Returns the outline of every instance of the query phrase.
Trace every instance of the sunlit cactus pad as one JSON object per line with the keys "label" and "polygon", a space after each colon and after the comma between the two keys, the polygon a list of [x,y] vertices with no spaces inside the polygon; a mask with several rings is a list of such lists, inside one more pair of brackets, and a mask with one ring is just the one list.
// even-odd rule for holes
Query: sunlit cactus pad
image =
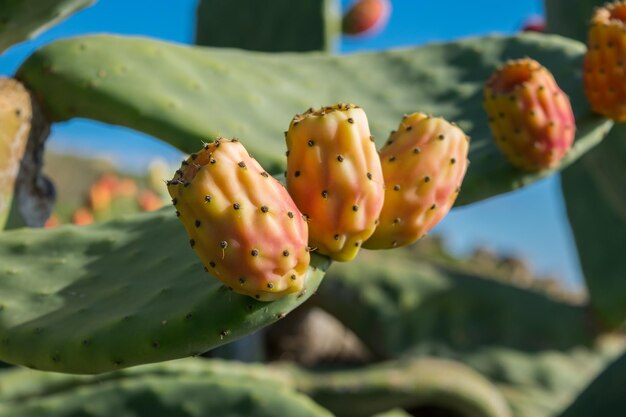
{"label": "sunlit cactus pad", "polygon": [[314,255],[304,291],[267,304],[232,293],[206,273],[189,246],[189,241],[171,208],[156,212],[87,227],[67,226],[52,230],[23,229],[0,234],[0,360],[43,370],[74,373],[99,373],[138,364],[161,361],[198,354],[276,321],[303,302],[316,291],[328,262],[325,258]]}
{"label": "sunlit cactus pad", "polygon": [[404,49],[337,56],[317,53],[268,54],[216,48],[188,47],[145,39],[103,35],[82,37],[54,42],[38,51],[25,62],[17,74],[40,99],[52,120],[59,121],[80,117],[126,126],[154,135],[188,152],[193,152],[203,140],[217,136],[239,137],[257,160],[272,173],[283,171],[285,166],[283,133],[293,116],[309,107],[344,101],[361,105],[365,110],[378,145],[382,145],[403,114],[418,111],[440,116],[457,123],[473,139],[469,156],[471,164],[456,205],[466,204],[517,188],[547,175],[553,171],[527,174],[511,167],[492,142],[487,117],[482,108],[482,88],[494,69],[508,59],[530,56],[550,70],[565,93],[570,97],[577,120],[577,137],[573,148],[556,169],[570,164],[598,142],[611,126],[611,121],[590,115],[581,87],[581,68],[585,46],[581,43],[556,36],[529,34],[510,37],[492,36]]}

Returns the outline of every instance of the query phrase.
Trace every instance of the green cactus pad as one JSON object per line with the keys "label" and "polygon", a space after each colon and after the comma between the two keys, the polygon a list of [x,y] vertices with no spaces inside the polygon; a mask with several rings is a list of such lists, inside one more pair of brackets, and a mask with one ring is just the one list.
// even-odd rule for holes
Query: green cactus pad
{"label": "green cactus pad", "polygon": [[[430,407],[444,410],[452,415],[463,417],[512,417],[511,411],[505,399],[495,386],[474,370],[457,362],[428,358],[393,361],[357,369],[331,372],[308,373],[308,381],[301,385],[301,389],[319,403],[339,417],[367,417],[375,413],[399,407],[408,408]],[[295,380],[302,380],[297,375]]]}
{"label": "green cactus pad", "polygon": [[288,296],[274,302],[266,303],[232,293],[207,274],[189,246],[187,236],[170,207],[156,212],[86,227],[66,226],[51,230],[24,229],[2,233],[0,237],[0,360],[37,369],[61,372],[93,374],[139,364],[161,361],[198,354],[252,332],[279,319],[306,300],[316,289],[330,261],[314,255],[305,292]]}
{"label": "green cactus pad", "polygon": [[174,416],[187,417],[216,416],[233,417],[237,416],[266,417],[300,416],[305,417],[332,417],[332,414],[320,407],[307,397],[284,386],[254,382],[242,377],[235,377],[225,374],[218,377],[186,375],[150,375],[140,376],[127,380],[110,380],[58,392],[50,392],[44,396],[16,403],[0,405],[0,417],[15,417],[45,416],[54,417],[97,416],[140,416],[169,417]]}
{"label": "green cactus pad", "polygon": [[217,360],[188,359],[180,361],[134,368],[92,377],[66,375],[50,373],[40,373],[29,370],[11,370],[0,374],[0,404],[6,404],[9,410],[21,403],[37,403],[56,396],[69,397],[69,393],[87,391],[99,386],[110,386],[116,381],[121,388],[137,381],[175,379],[182,381],[196,380],[221,381],[225,378],[244,381],[244,385],[266,387],[280,392],[289,387],[309,396],[319,404],[339,416],[366,417],[376,412],[385,411],[395,407],[437,406],[466,417],[510,417],[510,410],[501,393],[481,375],[466,366],[450,361],[425,358],[393,361],[352,370],[309,370],[290,365],[267,366]]}
{"label": "green cactus pad", "polygon": [[618,416],[623,415],[626,407],[626,398],[624,395],[624,388],[626,385],[626,353],[611,364],[586,388],[566,410],[560,417],[577,417],[600,416]]}
{"label": "green cactus pad", "polygon": [[199,45],[238,48],[250,50],[272,52],[295,51],[311,51],[334,50],[340,34],[339,5],[337,0],[308,0],[304,1],[282,0],[201,0],[198,4],[195,42]]}
{"label": "green cactus pad", "polygon": [[0,53],[12,45],[34,37],[58,23],[72,14],[96,2],[96,0],[2,0],[0,3]]}
{"label": "green cactus pad", "polygon": [[595,314],[606,328],[613,329],[624,325],[626,321],[626,261],[622,254],[626,244],[626,191],[622,180],[626,174],[626,128],[618,124],[603,143],[586,155],[576,164],[564,171],[561,180],[568,215],[578,250],[580,261],[590,295],[590,303]]}
{"label": "green cactus pad", "polygon": [[217,135],[240,137],[257,160],[275,174],[285,167],[283,133],[293,115],[311,106],[327,105],[341,101],[359,104],[367,111],[373,133],[381,145],[391,130],[396,128],[403,114],[418,111],[440,115],[458,123],[472,138],[470,153],[471,165],[456,205],[467,204],[524,186],[554,172],[524,173],[511,167],[492,142],[486,115],[481,106],[483,85],[494,69],[508,59],[531,56],[553,72],[559,85],[571,98],[578,127],[575,145],[557,170],[571,163],[600,141],[612,125],[610,121],[590,114],[580,86],[580,69],[585,48],[581,43],[554,36],[528,34],[511,37],[493,36],[391,51],[335,56],[317,53],[268,54],[215,48],[192,48],[145,39],[110,36],[91,36],[59,41],[44,47],[25,62],[17,74],[42,102],[52,120],[59,121],[82,117],[125,126],[151,134],[187,152],[193,152],[203,140],[212,139]]}
{"label": "green cactus pad", "polygon": [[[548,349],[564,349],[580,345],[590,345],[596,336],[595,329],[589,325],[586,307],[557,301],[540,292],[530,291],[521,286],[482,277],[473,273],[438,266],[413,259],[410,251],[397,249],[392,251],[363,251],[353,264],[333,264],[315,300],[317,304],[336,317],[359,336],[374,353],[383,358],[393,357],[416,348],[425,341],[435,341],[455,349],[470,350],[485,346],[506,346],[530,352]],[[557,320],[545,320],[552,316],[561,318]]]}

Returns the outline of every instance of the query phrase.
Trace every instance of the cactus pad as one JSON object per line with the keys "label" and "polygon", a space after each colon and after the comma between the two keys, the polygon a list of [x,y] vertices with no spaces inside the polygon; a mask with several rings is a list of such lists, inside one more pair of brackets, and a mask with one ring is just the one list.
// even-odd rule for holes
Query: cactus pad
{"label": "cactus pad", "polygon": [[0,10],[0,53],[12,45],[34,37],[76,12],[94,3],[97,0],[24,0],[22,1],[3,1]]}
{"label": "cactus pad", "polygon": [[172,209],[168,209],[91,226],[66,226],[51,230],[36,230],[24,229],[2,233],[0,239],[0,360],[33,368],[60,372],[93,374],[139,364],[162,361],[198,354],[249,333],[279,319],[306,300],[317,289],[328,260],[314,254],[305,291],[267,304],[231,292],[207,275],[189,246],[188,240]]}
{"label": "cactus pad", "polygon": [[303,108],[340,101],[359,103],[368,114],[372,132],[381,146],[401,114],[419,111],[440,115],[457,123],[472,139],[469,158],[472,162],[456,205],[466,204],[526,185],[553,172],[522,173],[511,167],[491,141],[487,119],[481,110],[482,86],[494,69],[508,59],[530,56],[539,61],[552,72],[563,91],[570,97],[579,129],[572,150],[555,170],[566,166],[597,144],[612,125],[610,121],[590,114],[582,91],[580,73],[571,69],[581,67],[585,48],[583,44],[555,36],[526,34],[513,37],[493,36],[391,51],[334,56],[312,53],[287,53],[278,55],[214,48],[194,48],[143,39],[112,36],[91,36],[59,41],[44,47],[28,59],[17,74],[42,102],[52,120],[59,121],[80,117],[126,126],[154,135],[188,152],[194,152],[201,140],[221,135],[253,138],[244,143],[257,160],[272,173],[285,171],[284,146],[282,135],[286,121]]}

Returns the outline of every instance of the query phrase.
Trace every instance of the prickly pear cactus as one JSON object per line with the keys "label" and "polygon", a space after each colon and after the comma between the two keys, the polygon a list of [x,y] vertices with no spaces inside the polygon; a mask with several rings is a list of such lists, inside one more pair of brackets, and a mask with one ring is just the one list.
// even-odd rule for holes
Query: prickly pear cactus
{"label": "prickly pear cactus", "polygon": [[290,0],[201,0],[198,5],[195,38],[196,44],[207,46],[237,48],[250,50],[272,52],[295,51],[331,51],[335,49],[340,29],[339,18],[339,5],[337,0],[309,0],[297,2]]}
{"label": "prickly pear cactus", "polygon": [[190,238],[189,242],[202,261],[206,271],[212,273],[231,290],[264,301],[271,301],[303,290],[307,279],[310,256],[308,246],[308,225],[283,185],[270,175],[251,157],[239,141],[219,138],[185,160],[173,179],[167,185],[178,217],[185,227]]}
{"label": "prickly pear cactus", "polygon": [[34,0],[12,1],[3,1],[0,7],[0,54],[12,45],[34,37],[63,20],[74,13],[96,2],[96,0]]}
{"label": "prickly pear cactus", "polygon": [[318,417],[332,417],[331,413],[327,411],[302,394],[297,393],[285,385],[250,379],[251,375],[234,376],[224,372],[218,376],[208,374],[200,375],[192,373],[161,372],[157,372],[133,375],[129,378],[122,374],[115,378],[96,381],[82,380],[82,384],[77,380],[57,381],[57,388],[41,392],[35,397],[26,398],[22,397],[13,401],[6,401],[0,404],[0,416],[25,417],[36,416],[67,417],[81,415],[109,416],[114,415],[166,416],[179,415],[200,417],[209,415],[230,416],[270,417],[289,416]]}
{"label": "prickly pear cactus", "polygon": [[0,230],[20,227],[25,225],[33,227],[42,226],[50,214],[55,197],[54,187],[42,173],[43,144],[48,135],[50,126],[37,103],[33,99],[30,93],[16,80],[0,77]]}
{"label": "prickly pear cactus", "polygon": [[529,171],[548,169],[557,165],[570,149],[574,139],[576,127],[574,117],[569,99],[559,87],[551,73],[538,62],[530,58],[508,61],[492,75],[485,86],[484,95],[484,105],[488,115],[494,141],[513,165]]}
{"label": "prickly pear cactus", "polygon": [[[622,326],[626,320],[626,289],[623,278],[626,273],[626,263],[621,255],[621,250],[626,244],[626,219],[623,208],[626,204],[626,196],[623,191],[621,179],[626,175],[624,163],[626,156],[626,148],[623,140],[626,135],[626,128],[618,124],[601,144],[577,163],[565,170],[561,177],[563,192],[569,220],[575,239],[581,264],[590,296],[590,306],[594,315],[606,328],[613,329]],[[578,2],[576,8],[571,8],[571,2],[560,0],[547,0],[546,5],[548,30],[583,41],[587,41],[589,25],[595,7],[604,5],[606,0],[586,0]],[[569,13],[575,13],[576,19]]]}
{"label": "prickly pear cactus", "polygon": [[387,143],[380,151],[385,187],[385,199],[378,226],[370,239],[365,242],[365,247],[371,249],[385,249],[409,245],[422,237],[429,231],[448,213],[461,189],[461,185],[469,163],[467,158],[470,140],[461,129],[438,117],[432,117],[422,113],[414,113],[404,117],[397,130],[392,133]]}
{"label": "prickly pear cactus", "polygon": [[306,218],[309,225],[310,245],[320,253],[339,261],[350,261],[356,256],[362,245],[374,232],[383,205],[384,185],[381,164],[370,131],[367,117],[363,109],[353,104],[340,104],[307,111],[294,117],[286,134],[287,150],[287,187],[295,202]]}
{"label": "prickly pear cactus", "polygon": [[328,264],[328,259],[316,255],[312,256],[311,268],[303,291],[270,303],[265,303],[233,293],[207,274],[189,246],[188,239],[172,208],[89,226],[64,226],[49,230],[21,229],[0,234],[0,360],[33,368],[59,372],[94,374],[130,366],[179,358],[198,354],[254,331],[283,317],[314,293]]}
{"label": "prickly pear cactus", "polygon": [[581,43],[554,36],[527,34],[513,37],[493,36],[399,50],[337,56],[314,54],[264,54],[214,48],[192,48],[144,39],[109,36],[90,36],[55,42],[38,51],[23,64],[17,74],[42,102],[47,112],[54,121],[83,117],[126,126],[154,135],[188,152],[194,152],[200,140],[225,134],[249,139],[243,144],[270,173],[283,172],[285,166],[283,137],[285,120],[313,103],[355,102],[367,110],[372,132],[382,146],[390,131],[397,126],[398,115],[419,111],[440,115],[457,123],[472,139],[469,158],[473,164],[466,177],[457,205],[467,204],[527,185],[554,172],[524,173],[511,167],[492,142],[487,119],[481,107],[481,87],[494,69],[506,60],[526,55],[534,57],[552,72],[563,90],[571,99],[578,126],[578,134],[572,150],[555,170],[564,168],[598,143],[613,123],[590,114],[580,86],[581,76],[570,68],[580,67],[585,49]]}
{"label": "prickly pear cactus", "polygon": [[30,120],[32,116],[32,109],[29,94],[21,84],[12,79],[0,78],[0,230],[3,229],[8,219],[15,191],[15,184],[21,161],[25,151],[30,131]]}
{"label": "prickly pear cactus", "polygon": [[[426,358],[394,361],[352,370],[313,370],[285,364],[267,366],[224,361],[191,359],[169,363],[134,368],[93,377],[73,376],[49,373],[37,373],[27,370],[11,370],[0,374],[0,414],[36,409],[52,403],[58,411],[75,410],[82,402],[71,400],[73,394],[90,393],[89,398],[94,398],[97,392],[108,400],[131,407],[132,392],[125,389],[150,383],[157,389],[150,409],[143,403],[134,408],[144,416],[148,410],[160,411],[167,403],[169,389],[161,382],[179,381],[183,387],[190,388],[202,382],[207,390],[214,387],[229,400],[236,392],[231,383],[243,391],[254,390],[255,397],[279,407],[274,401],[292,404],[301,397],[301,404],[306,404],[304,393],[318,403],[317,409],[326,408],[337,416],[365,417],[395,407],[437,407],[463,417],[511,417],[510,409],[501,393],[481,375],[466,366],[451,361]],[[175,399],[171,397],[171,407],[182,402],[201,406],[202,400],[193,395]],[[229,407],[238,410],[230,401],[223,401],[224,411]],[[277,396],[265,397],[265,390],[276,391]],[[117,388],[117,398],[108,391]],[[255,405],[260,410],[265,410],[261,403]],[[219,395],[207,396],[219,400]],[[61,401],[69,402],[62,406]]]}
{"label": "prickly pear cactus", "polygon": [[626,27],[626,2],[617,1],[606,5],[595,10],[589,26],[587,45],[588,50],[585,56],[584,67],[584,91],[593,111],[620,122],[626,121],[626,90],[623,83],[624,75],[623,67],[626,56],[622,49],[626,43],[622,36]]}

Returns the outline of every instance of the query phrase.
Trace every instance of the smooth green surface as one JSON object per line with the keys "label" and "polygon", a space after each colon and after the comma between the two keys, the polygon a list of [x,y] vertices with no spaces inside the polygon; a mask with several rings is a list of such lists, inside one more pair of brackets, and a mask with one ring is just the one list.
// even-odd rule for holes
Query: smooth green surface
{"label": "smooth green surface", "polygon": [[198,354],[252,332],[277,320],[299,305],[314,293],[328,264],[327,258],[314,257],[304,293],[291,295],[270,303],[259,302],[249,297],[232,293],[207,274],[189,246],[188,239],[172,208],[168,207],[157,212],[84,227],[66,226],[51,230],[23,229],[2,233],[0,237],[0,360],[43,370],[74,373],[98,373],[134,365],[167,360]]}
{"label": "smooth green surface", "polygon": [[198,4],[195,40],[197,45],[237,48],[259,51],[274,52],[292,51],[296,52],[333,50],[340,34],[339,4],[337,0],[201,0]]}
{"label": "smooth green surface", "polygon": [[561,179],[568,215],[578,250],[580,261],[590,295],[591,306],[603,324],[609,328],[619,327],[626,322],[626,259],[623,252],[626,247],[626,188],[623,183],[626,176],[626,127],[618,124],[603,143],[585,156],[577,163],[563,172]]}
{"label": "smooth green surface", "polygon": [[586,307],[559,302],[541,293],[507,283],[448,268],[439,267],[413,258],[409,250],[396,249],[389,251],[363,251],[354,263],[348,264],[334,263],[327,274],[324,285],[320,287],[315,302],[340,320],[360,337],[369,348],[380,357],[390,358],[411,350],[426,342],[442,343],[454,349],[469,350],[492,345],[532,352],[548,349],[564,349],[580,345],[590,345],[595,337],[595,330],[589,320]]}
{"label": "smooth green surface", "polygon": [[58,23],[74,13],[96,2],[96,0],[0,0],[0,53],[7,49],[12,45],[34,37]]}
{"label": "smooth green surface", "polygon": [[483,85],[495,68],[508,59],[529,56],[538,60],[553,72],[560,86],[571,98],[578,125],[576,144],[559,168],[571,163],[599,142],[613,123],[590,114],[582,93],[580,71],[584,46],[580,43],[555,36],[527,34],[513,37],[492,36],[406,49],[338,56],[315,53],[266,54],[215,48],[191,48],[144,39],[109,36],[90,36],[55,42],[36,52],[19,70],[18,75],[41,101],[52,120],[59,121],[81,117],[127,126],[156,136],[187,152],[196,151],[201,140],[211,139],[218,135],[239,137],[255,157],[272,173],[282,171],[285,166],[283,133],[293,116],[311,106],[327,105],[341,101],[356,103],[364,107],[379,145],[383,144],[389,132],[397,127],[403,114],[418,111],[441,115],[459,124],[472,138],[470,154],[471,165],[456,205],[466,204],[518,188],[553,172],[524,173],[511,167],[492,142],[485,113],[481,105]]}

